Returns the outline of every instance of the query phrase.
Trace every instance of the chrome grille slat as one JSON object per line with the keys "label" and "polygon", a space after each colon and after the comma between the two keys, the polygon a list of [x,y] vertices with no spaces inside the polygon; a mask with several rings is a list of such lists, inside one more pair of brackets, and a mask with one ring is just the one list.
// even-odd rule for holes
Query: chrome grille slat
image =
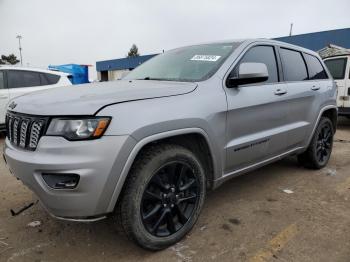
{"label": "chrome grille slat", "polygon": [[9,120],[8,127],[9,125],[9,130],[8,134],[9,138],[10,141],[14,141],[12,139],[12,129],[13,117],[9,116]]}
{"label": "chrome grille slat", "polygon": [[13,123],[13,143],[16,145],[18,145],[18,130],[20,119],[17,117],[15,117]]}
{"label": "chrome grille slat", "polygon": [[42,135],[48,121],[48,118],[44,117],[25,115],[9,112],[8,112],[6,116],[6,128],[9,141],[14,145],[24,149],[30,150],[34,151],[36,148]]}
{"label": "chrome grille slat", "polygon": [[41,121],[34,121],[31,128],[30,132],[29,145],[30,148],[36,148],[40,137],[40,133],[43,125],[43,122]]}
{"label": "chrome grille slat", "polygon": [[25,148],[26,144],[27,133],[28,127],[30,120],[28,119],[24,119],[22,122],[20,129],[20,138],[19,143],[20,147]]}
{"label": "chrome grille slat", "polygon": [[7,114],[6,113],[5,122],[6,132],[8,135],[9,131],[8,124],[9,118]]}

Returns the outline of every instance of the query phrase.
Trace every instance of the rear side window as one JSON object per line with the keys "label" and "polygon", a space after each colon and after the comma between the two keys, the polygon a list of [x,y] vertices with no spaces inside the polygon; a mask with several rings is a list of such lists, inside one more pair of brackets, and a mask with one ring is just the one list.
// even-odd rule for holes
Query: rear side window
{"label": "rear side window", "polygon": [[312,80],[323,79],[327,79],[328,77],[321,63],[317,57],[307,54],[305,54],[305,59],[308,67],[309,73],[309,79]]}
{"label": "rear side window", "polygon": [[8,84],[8,88],[16,88],[27,87],[40,86],[40,78],[39,73],[30,71],[12,70],[8,70],[10,71],[7,71]]}
{"label": "rear side window", "polygon": [[347,58],[338,58],[336,59],[332,59],[326,60],[324,61],[326,65],[334,79],[344,79],[345,75],[346,66],[347,62]]}
{"label": "rear side window", "polygon": [[[263,63],[266,65],[268,70],[269,76],[268,80],[265,81],[265,83],[272,83],[277,82],[279,81],[278,76],[277,64],[274,49],[272,46],[255,46],[246,52],[241,60],[239,64],[248,62]],[[234,74],[237,74],[238,66],[234,69]]]}
{"label": "rear side window", "polygon": [[283,48],[280,48],[280,53],[283,66],[283,70],[284,76],[285,81],[300,81],[307,80],[308,78],[306,66],[303,58],[301,53],[297,51],[292,50]]}
{"label": "rear side window", "polygon": [[4,78],[4,74],[1,70],[0,73],[0,89],[4,89],[5,87]]}
{"label": "rear side window", "polygon": [[55,84],[59,81],[60,77],[61,76],[57,75],[46,73],[40,73],[41,85],[51,85]]}

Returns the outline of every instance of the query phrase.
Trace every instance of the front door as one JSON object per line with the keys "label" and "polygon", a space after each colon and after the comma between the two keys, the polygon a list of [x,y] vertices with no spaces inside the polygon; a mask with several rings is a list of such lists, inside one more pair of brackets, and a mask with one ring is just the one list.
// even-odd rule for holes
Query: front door
{"label": "front door", "polygon": [[6,86],[5,76],[5,72],[4,71],[0,71],[0,126],[4,124],[5,122],[5,117],[6,113],[7,105],[9,101],[9,92]]}
{"label": "front door", "polygon": [[230,74],[234,74],[241,62],[250,62],[263,63],[267,66],[269,77],[267,81],[260,83],[241,86],[234,88],[225,88],[227,96],[228,106],[226,139],[227,137],[226,152],[226,158],[225,173],[230,173],[255,163],[259,162],[277,155],[283,151],[285,147],[285,142],[284,127],[287,121],[288,108],[285,100],[286,94],[286,84],[279,81],[278,65],[276,57],[276,49],[272,46],[261,45],[250,48],[246,53]]}

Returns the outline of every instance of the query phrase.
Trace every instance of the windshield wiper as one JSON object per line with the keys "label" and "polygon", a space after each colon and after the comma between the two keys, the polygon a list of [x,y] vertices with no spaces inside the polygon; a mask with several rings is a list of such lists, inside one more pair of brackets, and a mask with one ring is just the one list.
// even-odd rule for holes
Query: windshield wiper
{"label": "windshield wiper", "polygon": [[189,82],[189,80],[178,78],[179,79],[171,78],[153,78],[148,76],[143,78],[138,78],[134,80],[149,80],[164,81],[176,81],[174,82],[178,81]]}
{"label": "windshield wiper", "polygon": [[136,80],[156,80],[163,81],[161,80],[166,81],[166,79],[160,78],[154,78],[147,76],[147,77],[135,79]]}
{"label": "windshield wiper", "polygon": [[164,80],[161,78],[153,78],[148,76],[141,79],[137,79],[140,80]]}

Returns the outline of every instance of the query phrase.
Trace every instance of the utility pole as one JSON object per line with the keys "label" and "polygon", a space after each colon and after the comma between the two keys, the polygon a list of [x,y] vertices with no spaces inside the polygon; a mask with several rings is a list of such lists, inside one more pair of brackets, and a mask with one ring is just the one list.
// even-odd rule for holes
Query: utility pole
{"label": "utility pole", "polygon": [[289,36],[292,36],[293,23],[291,23],[290,26],[290,31]]}
{"label": "utility pole", "polygon": [[22,37],[21,35],[17,35],[16,38],[18,39],[19,43],[20,58],[21,66],[23,66],[22,53],[21,41]]}

